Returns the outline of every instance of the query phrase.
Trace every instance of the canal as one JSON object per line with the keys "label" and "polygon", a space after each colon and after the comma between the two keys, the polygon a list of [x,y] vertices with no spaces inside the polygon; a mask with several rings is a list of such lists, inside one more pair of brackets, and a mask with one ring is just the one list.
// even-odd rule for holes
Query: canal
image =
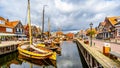
{"label": "canal", "polygon": [[59,55],[57,55],[57,61],[49,60],[50,59],[42,60],[35,60],[27,59],[29,58],[23,59],[24,58],[20,55],[19,55],[17,51],[12,53],[0,56],[0,68],[85,68],[86,64],[85,64],[83,59],[81,55],[82,54],[79,54],[76,43],[74,43],[71,41],[63,41],[65,42],[61,43],[61,49],[62,47],[61,54]]}

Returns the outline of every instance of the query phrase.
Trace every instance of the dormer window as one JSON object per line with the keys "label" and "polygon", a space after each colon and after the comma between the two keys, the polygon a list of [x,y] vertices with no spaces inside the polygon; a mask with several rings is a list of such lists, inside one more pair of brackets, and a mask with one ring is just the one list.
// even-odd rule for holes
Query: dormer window
{"label": "dormer window", "polygon": [[5,22],[1,20],[0,19],[0,24],[5,24]]}

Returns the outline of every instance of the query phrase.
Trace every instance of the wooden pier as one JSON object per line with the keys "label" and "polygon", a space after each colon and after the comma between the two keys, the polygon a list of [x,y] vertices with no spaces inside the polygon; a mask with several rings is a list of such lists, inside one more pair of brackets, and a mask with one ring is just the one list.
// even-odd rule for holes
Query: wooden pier
{"label": "wooden pier", "polygon": [[1,43],[0,46],[0,55],[6,54],[12,52],[16,51],[18,46],[18,44],[23,43],[27,43],[25,42],[20,42],[22,41],[16,42],[10,42],[10,40],[8,44],[8,42]]}
{"label": "wooden pier", "polygon": [[90,68],[120,68],[120,64],[119,64],[108,57],[102,54],[101,52],[97,51],[98,50],[94,48],[89,46],[89,45],[84,44],[83,41],[82,41],[78,39],[76,39],[76,44],[77,42],[78,49],[82,54],[86,62],[89,67]]}

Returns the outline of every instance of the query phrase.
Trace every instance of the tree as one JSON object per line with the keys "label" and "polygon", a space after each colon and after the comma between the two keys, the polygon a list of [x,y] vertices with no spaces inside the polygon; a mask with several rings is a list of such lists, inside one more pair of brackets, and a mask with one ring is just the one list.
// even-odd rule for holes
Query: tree
{"label": "tree", "polygon": [[97,32],[93,27],[92,30],[88,29],[86,31],[86,35],[88,36],[92,35],[92,37],[96,35],[94,34],[97,34]]}

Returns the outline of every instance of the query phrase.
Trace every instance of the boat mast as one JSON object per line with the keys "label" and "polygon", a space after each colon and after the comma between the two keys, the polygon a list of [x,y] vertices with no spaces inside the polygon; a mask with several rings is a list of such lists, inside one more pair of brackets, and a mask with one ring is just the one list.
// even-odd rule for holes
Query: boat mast
{"label": "boat mast", "polygon": [[29,27],[29,36],[30,46],[32,44],[32,40],[31,27],[31,22],[30,9],[30,0],[28,0],[28,15],[27,13],[28,17],[27,15]]}
{"label": "boat mast", "polygon": [[44,29],[44,5],[43,7],[43,12],[42,23],[42,39],[43,41],[43,37]]}
{"label": "boat mast", "polygon": [[48,17],[48,37],[50,40],[50,19]]}
{"label": "boat mast", "polygon": [[44,5],[43,8],[43,13],[42,24],[42,36],[41,37],[43,42],[44,32],[44,17],[45,7],[48,5]]}

